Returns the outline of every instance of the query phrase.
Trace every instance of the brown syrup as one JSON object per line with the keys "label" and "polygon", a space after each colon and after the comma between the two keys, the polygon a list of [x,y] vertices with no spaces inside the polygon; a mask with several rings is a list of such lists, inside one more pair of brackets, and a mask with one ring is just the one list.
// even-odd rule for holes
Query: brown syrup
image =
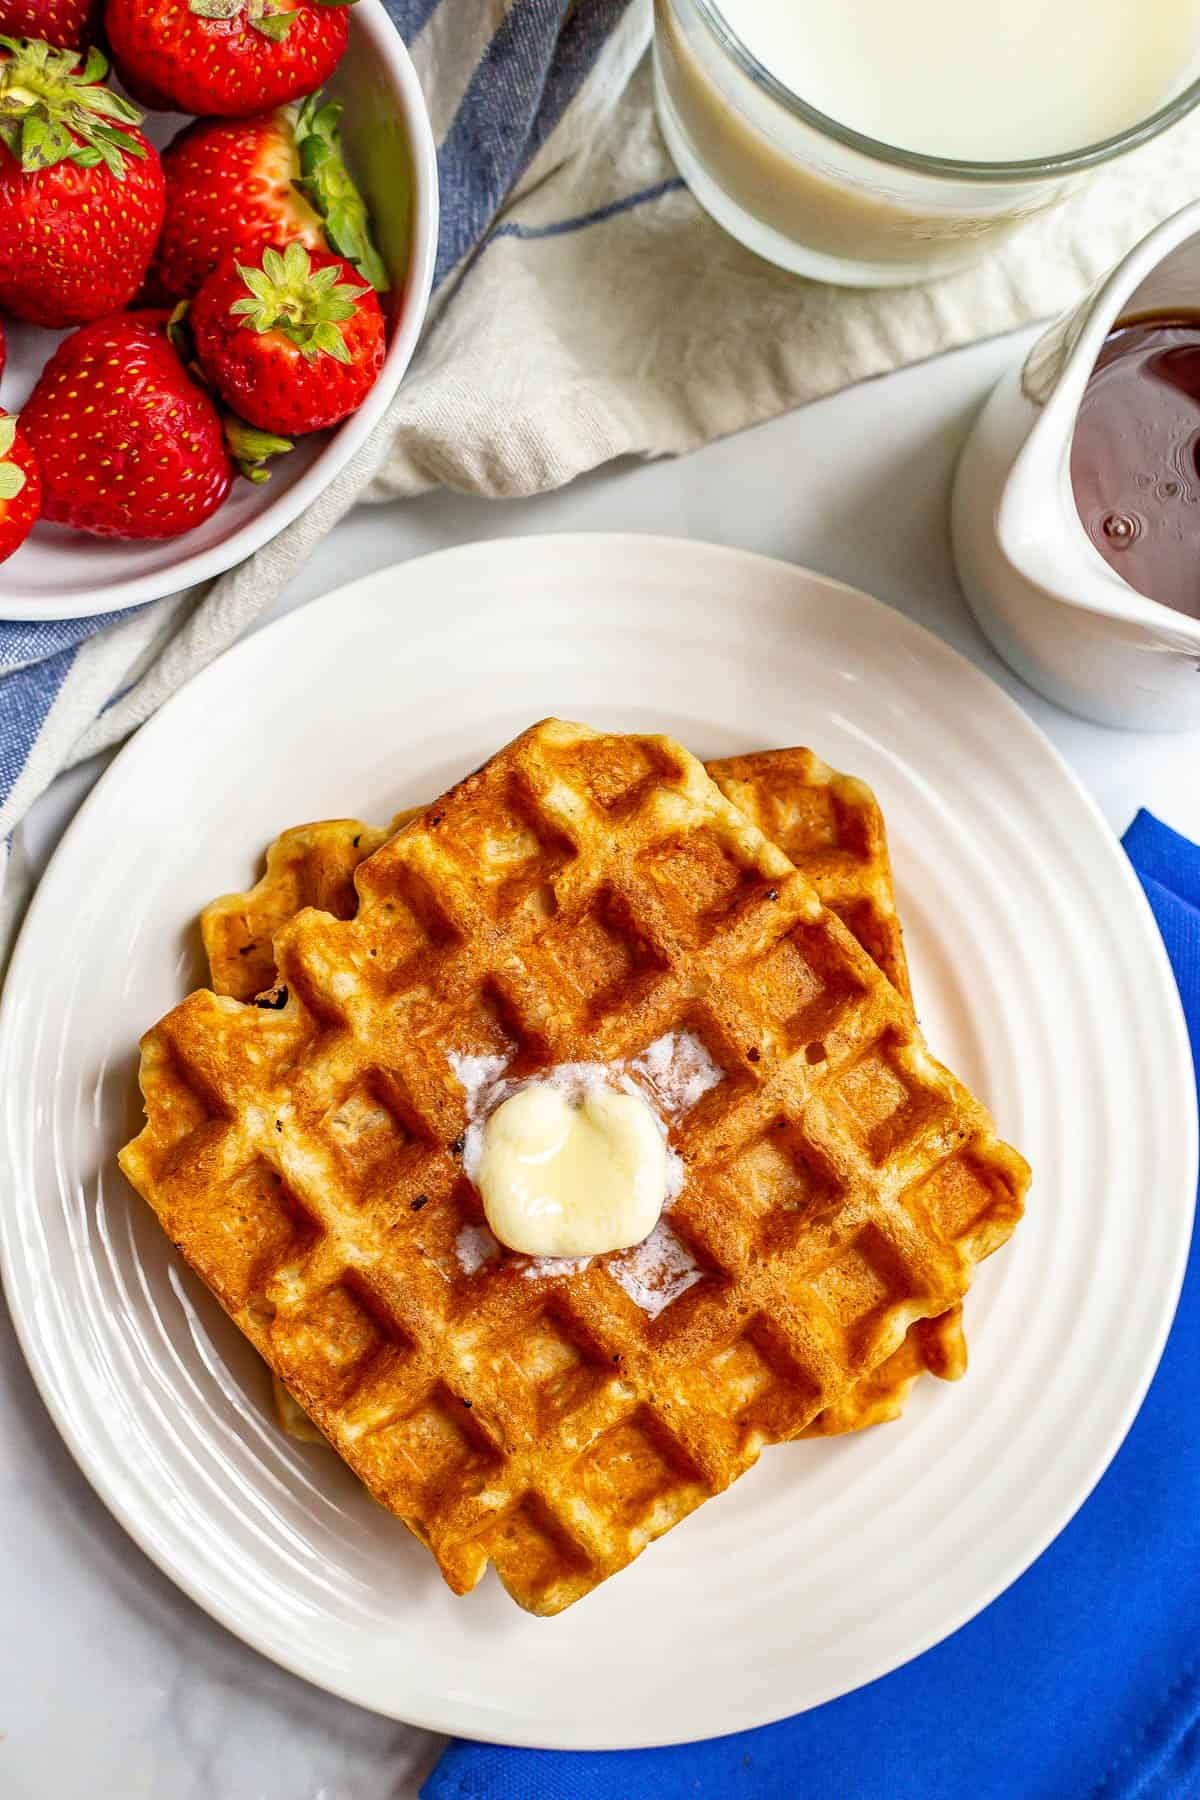
{"label": "brown syrup", "polygon": [[1108,336],[1090,376],[1077,419],[1071,454],[1071,478],[1078,514],[1091,540],[1113,570],[1136,591],[1179,612],[1200,618],[1200,314],[1137,318],[1121,322]]}

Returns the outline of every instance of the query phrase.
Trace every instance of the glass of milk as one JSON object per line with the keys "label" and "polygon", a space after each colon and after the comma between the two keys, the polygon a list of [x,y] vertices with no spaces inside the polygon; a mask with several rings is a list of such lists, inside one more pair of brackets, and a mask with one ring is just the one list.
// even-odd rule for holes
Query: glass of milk
{"label": "glass of milk", "polygon": [[803,275],[857,286],[918,281],[974,261],[1029,215],[1057,203],[1088,172],[1174,124],[1200,100],[1200,0],[1006,0],[999,6],[968,0],[656,0],[655,75],[659,118],[671,152],[698,200],[732,234],[760,255]]}

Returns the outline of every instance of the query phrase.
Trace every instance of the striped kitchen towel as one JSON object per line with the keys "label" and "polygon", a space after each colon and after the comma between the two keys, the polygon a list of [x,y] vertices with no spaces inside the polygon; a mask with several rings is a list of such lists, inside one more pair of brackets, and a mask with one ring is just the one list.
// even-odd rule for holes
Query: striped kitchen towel
{"label": "striped kitchen towel", "polygon": [[[877,292],[839,291],[782,274],[725,237],[692,200],[669,161],[654,119],[650,0],[386,0],[419,69],[438,143],[443,216],[435,295],[424,341],[391,410],[353,465],[277,540],[207,589],[173,597],[115,619],[0,625],[0,845],[59,769],[118,741],[270,606],[315,544],[357,500],[402,497],[439,484],[498,497],[547,490],[617,455],[677,453],[862,378],[1065,308],[1150,226],[1200,191],[1200,117],[1107,171],[1062,212],[1037,222],[980,268],[923,288]],[[22,901],[18,840],[5,881],[0,921],[11,928]]]}

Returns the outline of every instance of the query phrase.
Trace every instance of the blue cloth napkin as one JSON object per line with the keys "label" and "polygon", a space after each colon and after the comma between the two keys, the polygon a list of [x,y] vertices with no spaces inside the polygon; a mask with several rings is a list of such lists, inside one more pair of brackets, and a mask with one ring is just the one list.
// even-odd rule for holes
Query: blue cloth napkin
{"label": "blue cloth napkin", "polygon": [[[1193,1800],[1200,1795],[1200,1437],[1194,1406],[1200,1355],[1200,1250],[1194,1248],[1175,1323],[1155,1380],[1125,1444],[1084,1508],[1038,1562],[990,1608],[948,1640],[891,1675],[840,1700],[766,1729],[655,1751],[596,1754],[525,1751],[467,1743],[452,1744],[422,1790],[422,1800],[769,1800],[1125,1800]],[[1179,982],[1197,1064],[1200,1060],[1200,849],[1142,811],[1123,840],[1157,919]]]}

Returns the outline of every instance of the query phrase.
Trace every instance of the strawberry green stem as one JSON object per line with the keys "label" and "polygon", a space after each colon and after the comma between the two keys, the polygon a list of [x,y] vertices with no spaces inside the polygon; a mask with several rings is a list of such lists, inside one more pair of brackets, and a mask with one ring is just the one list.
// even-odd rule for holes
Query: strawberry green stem
{"label": "strawberry green stem", "polygon": [[146,148],[129,135],[128,128],[140,124],[143,115],[132,103],[102,84],[108,65],[102,53],[94,47],[85,54],[75,50],[53,48],[42,41],[0,37],[0,139],[25,172],[35,172],[67,160],[87,169],[102,164],[118,179],[124,179],[127,157],[145,158]]}
{"label": "strawberry green stem", "polygon": [[292,108],[292,127],[301,173],[294,185],[320,215],[330,249],[352,263],[377,291],[384,292],[389,285],[388,273],[374,242],[367,210],[343,159],[338,121],[342,109],[340,101],[322,101],[320,95],[313,95],[297,108]]}
{"label": "strawberry green stem", "polygon": [[270,473],[265,465],[271,458],[291,451],[294,447],[292,441],[249,425],[234,413],[222,407],[221,414],[223,431],[228,450],[241,474],[255,485],[269,481]]}
{"label": "strawberry green stem", "polygon": [[358,301],[368,290],[338,279],[340,271],[333,263],[314,270],[308,252],[300,242],[293,239],[283,252],[271,247],[263,251],[261,268],[236,264],[246,291],[229,309],[249,329],[259,334],[277,329],[299,348],[308,361],[325,354],[344,364],[352,361],[339,325],[355,315]]}

